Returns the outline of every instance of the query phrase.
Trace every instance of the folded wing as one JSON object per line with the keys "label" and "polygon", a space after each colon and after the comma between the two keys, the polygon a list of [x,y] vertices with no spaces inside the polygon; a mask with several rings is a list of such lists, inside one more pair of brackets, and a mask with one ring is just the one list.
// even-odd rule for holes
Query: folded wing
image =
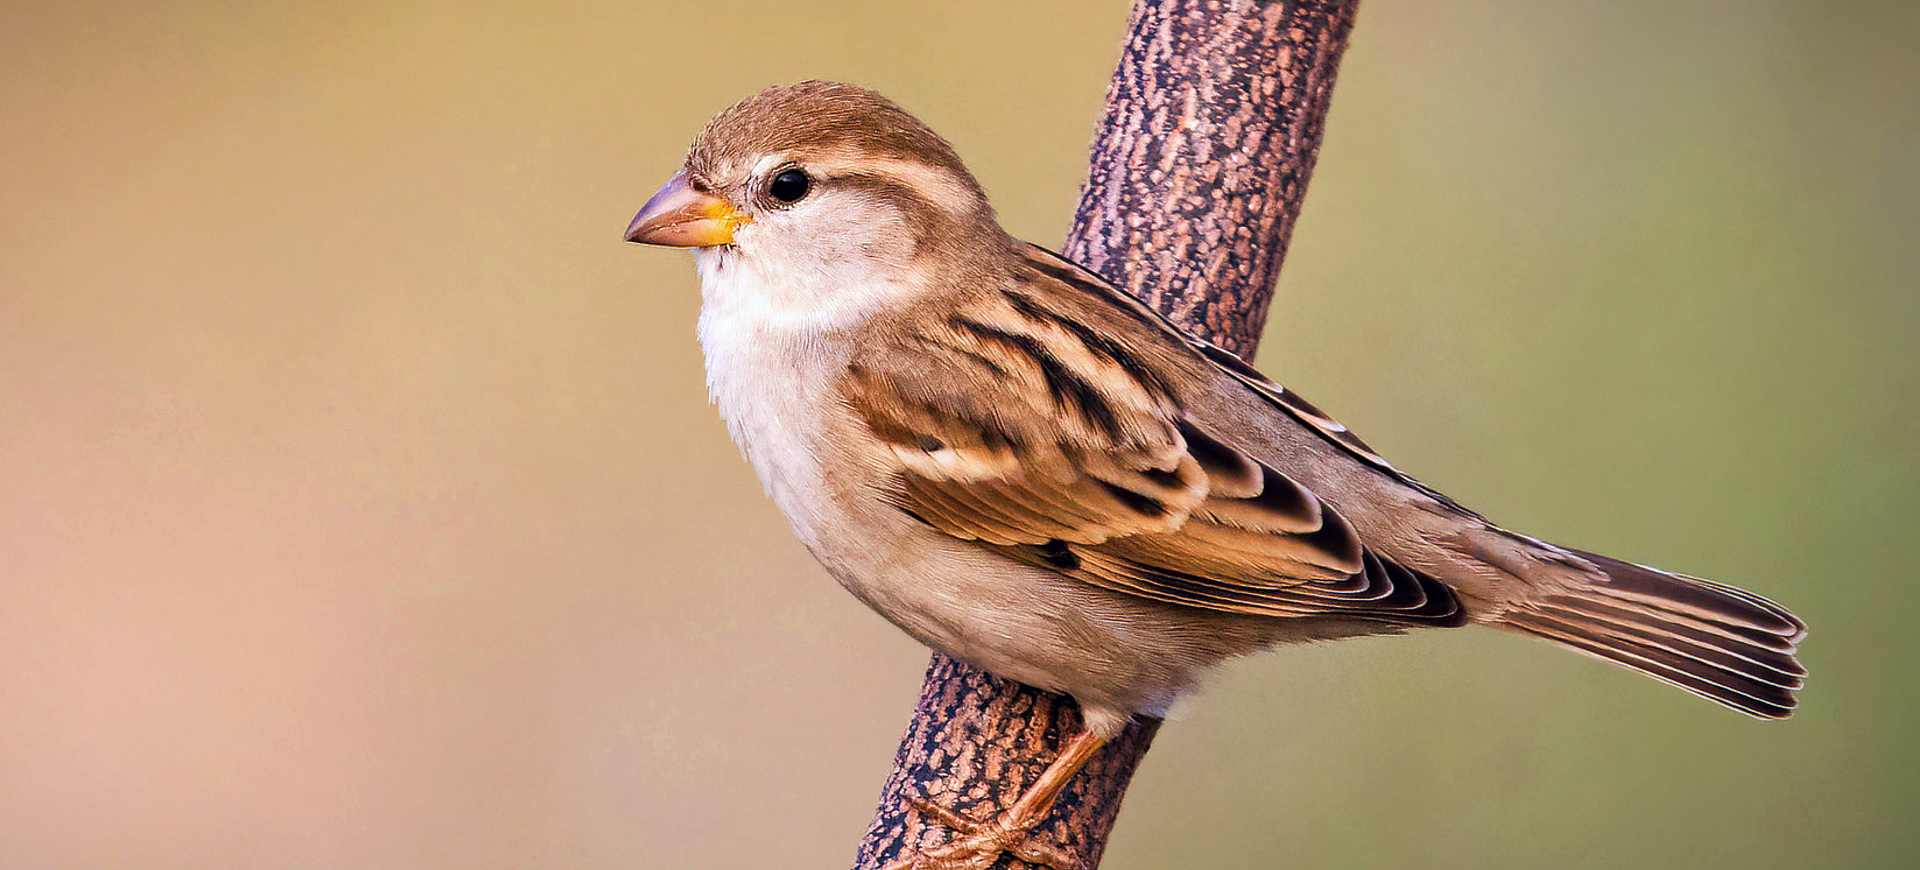
{"label": "folded wing", "polygon": [[1187,415],[1177,400],[1181,379],[1205,376],[1207,361],[1171,348],[1122,343],[1116,337],[1141,331],[1100,327],[1101,311],[1061,311],[1034,295],[1010,289],[972,299],[939,322],[925,323],[863,351],[841,385],[844,400],[892,459],[884,484],[889,501],[930,527],[1092,584],[1142,598],[1217,611],[1281,617],[1335,616],[1396,622],[1456,624],[1464,617],[1447,586],[1366,551],[1351,525],[1312,492]]}

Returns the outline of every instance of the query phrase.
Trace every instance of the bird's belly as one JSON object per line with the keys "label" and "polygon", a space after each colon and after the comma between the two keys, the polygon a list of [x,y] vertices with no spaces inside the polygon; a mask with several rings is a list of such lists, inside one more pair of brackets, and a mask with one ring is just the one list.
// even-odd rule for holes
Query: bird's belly
{"label": "bird's belly", "polygon": [[952,539],[878,499],[848,508],[848,516],[825,517],[829,526],[872,530],[864,536],[827,536],[809,546],[842,586],[912,637],[937,650],[1012,680],[1075,696],[1089,717],[1117,726],[1136,712],[1160,716],[1221,660],[1285,639],[1286,621],[1207,614],[1119,594],[1003,557],[974,542]]}
{"label": "bird's belly", "polygon": [[1223,659],[1287,639],[1295,621],[1252,618],[1197,611],[1120,594],[1008,558],[979,543],[956,538],[929,528],[882,497],[890,481],[873,476],[886,464],[860,455],[865,450],[883,450],[844,415],[828,411],[805,379],[769,378],[766,366],[751,385],[732,383],[723,368],[710,374],[721,411],[766,488],[803,543],[845,589],[909,635],[932,648],[1012,680],[1074,696],[1091,722],[1115,730],[1135,713],[1161,715]]}

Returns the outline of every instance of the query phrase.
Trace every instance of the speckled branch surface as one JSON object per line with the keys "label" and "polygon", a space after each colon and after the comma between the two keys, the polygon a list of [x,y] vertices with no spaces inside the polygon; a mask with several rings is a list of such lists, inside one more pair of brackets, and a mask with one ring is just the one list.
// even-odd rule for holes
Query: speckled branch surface
{"label": "speckled branch surface", "polygon": [[[1190,331],[1234,352],[1250,356],[1260,336],[1277,277],[1317,154],[1336,72],[1358,2],[1225,2],[1221,0],[1137,0],[1091,153],[1089,174],[1064,253],[1153,305]],[[1012,803],[1078,728],[1078,711],[1069,699],[1016,684],[936,653],[876,814],[856,857],[855,870],[876,870],[909,850],[943,844],[951,833],[910,807],[915,795],[983,821]],[[1158,721],[1139,722],[1097,755],[1064,791],[1051,819],[1037,830],[1093,868],[1097,867],[1131,776],[1150,745]],[[1010,855],[995,868],[1031,868]]]}

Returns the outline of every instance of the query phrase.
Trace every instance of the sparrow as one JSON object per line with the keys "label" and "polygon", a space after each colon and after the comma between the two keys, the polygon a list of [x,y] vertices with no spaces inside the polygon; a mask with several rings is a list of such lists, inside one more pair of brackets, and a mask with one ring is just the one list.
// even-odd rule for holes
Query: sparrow
{"label": "sparrow", "polygon": [[923,806],[962,834],[948,845],[898,866],[977,866],[1004,851],[1065,866],[1072,861],[1028,834],[1075,772],[1135,716],[1161,716],[1225,659],[1285,643],[1478,624],[1534,636],[1642,673],[1758,718],[1787,718],[1806,673],[1794,656],[1806,625],[1783,607],[1742,589],[1553,544],[1503,528],[1400,471],[1334,419],[1229,353],[1193,337],[1090,271],[1003,231],[981,187],[948,142],[892,101],[858,85],[811,81],[768,89],[723,111],[696,137],[679,171],[647,201],[624,234],[629,242],[694,249],[703,300],[698,325],[710,395],[731,434],[801,541],[845,589],[921,643],[1010,679],[1074,697],[1085,723],[1036,784],[999,818],[982,823]]}

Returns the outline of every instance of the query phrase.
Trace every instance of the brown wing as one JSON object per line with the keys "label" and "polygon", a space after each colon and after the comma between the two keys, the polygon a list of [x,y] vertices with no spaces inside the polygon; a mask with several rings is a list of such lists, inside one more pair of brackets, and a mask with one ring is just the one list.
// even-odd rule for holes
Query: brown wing
{"label": "brown wing", "polygon": [[1355,433],[1302,396],[1267,378],[1240,356],[1185,333],[1158,312],[1113,287],[1093,273],[1049,250],[1028,244],[1026,254],[1029,262],[1059,281],[1071,284],[1081,291],[1113,303],[1132,314],[1137,322],[1148,325],[1199,352],[1203,357],[1264,398],[1312,432],[1361,462],[1466,517],[1478,519],[1480,515],[1395,467]]}
{"label": "brown wing", "polygon": [[[1128,341],[1146,331],[1122,321],[1131,315],[1090,304],[1063,311],[1086,296],[1005,291],[980,296],[870,343],[850,367],[841,391],[849,406],[894,459],[884,495],[899,507],[933,528],[1099,586],[1153,600],[1223,611],[1276,616],[1341,615],[1402,621],[1451,621],[1459,606],[1445,586],[1366,553],[1352,527],[1318,497],[1282,473],[1236,449],[1185,413],[1177,399],[1179,382],[1207,375],[1208,363],[1177,345]],[[1036,270],[1025,281],[1057,280]]]}

